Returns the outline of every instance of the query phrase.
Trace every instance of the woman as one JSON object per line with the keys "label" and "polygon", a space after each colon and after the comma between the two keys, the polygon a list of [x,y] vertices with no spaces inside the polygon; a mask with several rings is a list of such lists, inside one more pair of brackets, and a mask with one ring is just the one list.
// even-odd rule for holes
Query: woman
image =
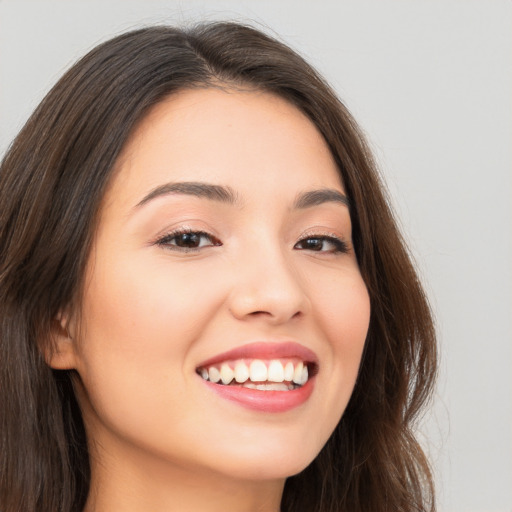
{"label": "woman", "polygon": [[4,511],[254,510],[275,511],[434,511],[432,480],[426,459],[412,432],[413,422],[430,395],[436,368],[434,332],[429,308],[386,201],[370,155],[355,122],[324,81],[293,50],[253,29],[232,23],[216,23],[185,30],[157,26],[124,34],[94,49],[65,74],[40,105],[10,148],[0,170],[1,444],[0,509]]}

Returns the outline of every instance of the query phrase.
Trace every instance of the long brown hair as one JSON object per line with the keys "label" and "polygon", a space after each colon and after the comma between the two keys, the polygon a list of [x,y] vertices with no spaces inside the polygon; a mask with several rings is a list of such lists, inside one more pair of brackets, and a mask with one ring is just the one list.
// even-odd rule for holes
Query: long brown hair
{"label": "long brown hair", "polygon": [[282,501],[282,512],[406,512],[435,510],[433,485],[428,463],[413,433],[416,418],[430,396],[436,372],[435,334],[429,306],[394,220],[365,140],[353,118],[322,78],[304,60],[285,45],[252,28],[233,23],[213,23],[182,30],[161,25],[126,33],[98,46],[72,67],[47,95],[8,150],[0,169],[0,511],[81,512],[89,490],[90,472],[84,427],[72,386],[72,372],[50,370],[42,356],[51,341],[52,324],[60,310],[75,303],[79,309],[85,267],[97,223],[99,207],[117,158],[129,135],[151,107],[178,90],[223,84],[269,91],[289,101],[307,115],[323,135],[337,163],[351,206],[354,246],[371,301],[370,325],[358,381],[345,413],[325,447],[307,469],[287,480]]}

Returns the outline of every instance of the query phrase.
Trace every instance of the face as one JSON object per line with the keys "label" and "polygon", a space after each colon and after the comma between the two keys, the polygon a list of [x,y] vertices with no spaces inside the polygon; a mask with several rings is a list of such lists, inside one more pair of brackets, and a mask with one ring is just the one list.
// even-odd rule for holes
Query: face
{"label": "face", "polygon": [[181,92],[155,107],[134,133],[118,162],[115,176],[103,203],[99,225],[87,270],[79,342],[74,344],[71,364],[80,374],[79,399],[89,437],[121,458],[134,452],[172,468],[251,479],[280,479],[301,471],[318,453],[341,418],[354,386],[369,323],[369,301],[352,246],[350,217],[338,171],[325,142],[312,123],[292,105],[267,93],[205,89]]}

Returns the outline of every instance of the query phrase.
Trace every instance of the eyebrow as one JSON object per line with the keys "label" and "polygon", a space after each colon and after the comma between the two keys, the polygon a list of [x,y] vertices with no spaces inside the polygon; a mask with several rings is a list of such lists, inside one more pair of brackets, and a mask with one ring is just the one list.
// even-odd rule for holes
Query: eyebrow
{"label": "eyebrow", "polygon": [[[217,201],[228,204],[236,205],[241,204],[236,193],[231,187],[201,182],[175,182],[165,184],[157,187],[152,190],[137,204],[135,208],[139,208],[156,198],[168,195],[187,195]],[[293,205],[293,209],[304,209],[330,202],[340,203],[345,206],[350,207],[349,199],[342,193],[335,189],[326,188],[304,192],[297,195]]]}
{"label": "eyebrow", "polygon": [[340,203],[346,207],[350,207],[350,202],[347,196],[335,189],[322,189],[305,192],[298,195],[295,200],[294,205],[294,209],[304,209],[330,202]]}
{"label": "eyebrow", "polygon": [[200,182],[177,182],[162,185],[157,187],[147,194],[135,207],[138,208],[158,197],[172,194],[185,195],[189,195],[230,204],[238,204],[238,199],[237,195],[230,187]]}

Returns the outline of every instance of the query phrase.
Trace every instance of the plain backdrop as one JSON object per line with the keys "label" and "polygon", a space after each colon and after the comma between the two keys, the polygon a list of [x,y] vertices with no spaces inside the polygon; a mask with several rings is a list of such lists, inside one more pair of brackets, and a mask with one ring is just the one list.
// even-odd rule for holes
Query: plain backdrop
{"label": "plain backdrop", "polygon": [[209,19],[233,19],[251,23],[278,36],[306,56],[330,81],[368,134],[435,310],[441,346],[441,372],[435,403],[421,427],[421,436],[436,470],[440,512],[512,512],[512,244],[511,185],[512,155],[512,2],[504,0],[336,0],[156,1],[0,0],[0,156],[47,90],[72,62],[97,43],[128,29],[157,22],[174,24]]}

